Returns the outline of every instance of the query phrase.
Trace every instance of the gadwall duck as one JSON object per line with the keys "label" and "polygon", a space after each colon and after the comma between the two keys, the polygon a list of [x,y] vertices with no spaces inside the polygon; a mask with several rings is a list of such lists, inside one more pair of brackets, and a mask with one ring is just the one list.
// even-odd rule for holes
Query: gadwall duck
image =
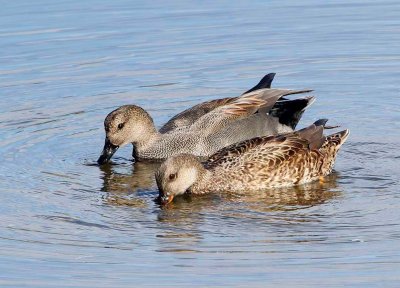
{"label": "gadwall duck", "polygon": [[339,149],[346,140],[349,134],[349,129],[325,137],[323,134],[324,126],[327,120],[322,119],[308,127],[298,131],[280,135],[259,137],[244,141],[225,148],[212,155],[206,162],[202,163],[194,156],[189,154],[176,155],[166,160],[159,168],[155,176],[159,191],[159,198],[162,204],[166,204],[172,201],[174,196],[186,193],[201,194],[213,192],[234,192],[258,190],[302,184],[316,180],[331,173]]}
{"label": "gadwall duck", "polygon": [[[284,102],[292,102],[286,99],[274,109],[274,106],[278,99],[287,95],[309,92],[312,90],[262,89],[258,89],[234,98],[220,99],[218,105],[209,111],[197,116],[195,120],[173,128],[166,129],[164,125],[158,132],[151,117],[145,110],[135,105],[124,105],[108,114],[104,122],[106,134],[105,144],[101,155],[98,160],[99,165],[108,162],[118,148],[130,143],[134,145],[133,154],[134,160],[161,160],[180,153],[188,153],[201,157],[207,157],[226,146],[255,137],[293,131],[293,126],[283,124],[279,122],[280,117],[287,119],[290,106],[296,107],[298,113],[292,111],[293,117],[298,118],[306,107],[313,102],[314,98],[310,97],[300,100],[306,103],[304,108],[304,104],[288,105]],[[272,109],[271,113],[280,114],[279,117],[266,114]],[[196,109],[192,109],[194,115]]]}

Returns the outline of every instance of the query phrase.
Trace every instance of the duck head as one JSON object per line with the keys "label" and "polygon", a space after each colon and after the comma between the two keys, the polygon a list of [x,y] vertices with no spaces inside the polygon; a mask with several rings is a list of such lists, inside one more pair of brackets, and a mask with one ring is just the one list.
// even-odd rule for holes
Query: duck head
{"label": "duck head", "polygon": [[199,180],[204,173],[205,169],[195,156],[188,154],[179,154],[171,157],[161,164],[155,175],[156,180],[159,191],[159,199],[162,205],[165,205],[171,202],[175,196],[184,194],[188,190]]}
{"label": "duck head", "polygon": [[118,148],[130,143],[136,146],[137,145],[144,144],[150,139],[153,134],[157,132],[152,119],[146,111],[140,107],[135,105],[124,105],[108,114],[104,122],[104,127],[106,135],[104,147],[102,152],[97,162],[101,165],[107,163],[118,149]]}

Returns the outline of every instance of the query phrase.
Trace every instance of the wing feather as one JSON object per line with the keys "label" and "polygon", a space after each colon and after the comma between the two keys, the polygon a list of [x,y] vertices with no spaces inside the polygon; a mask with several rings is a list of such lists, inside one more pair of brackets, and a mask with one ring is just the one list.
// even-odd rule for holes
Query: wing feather
{"label": "wing feather", "polygon": [[274,105],[279,98],[286,95],[304,93],[308,92],[313,90],[299,90],[277,89],[260,89],[255,91],[245,94],[216,108],[199,118],[190,128],[193,131],[202,131],[202,133],[211,133],[220,129],[224,126],[228,125],[233,121],[250,116],[257,112],[260,108],[264,112],[268,112]]}
{"label": "wing feather", "polygon": [[259,137],[244,141],[240,143],[234,144],[223,149],[222,149],[210,157],[204,164],[207,169],[212,169],[219,166],[233,165],[232,166],[238,165],[245,160],[253,160],[262,164],[272,166],[287,160],[291,157],[295,156],[300,150],[309,150],[309,140],[302,138],[296,133],[290,133],[282,135]]}
{"label": "wing feather", "polygon": [[167,133],[177,128],[188,127],[198,120],[199,118],[213,110],[219,107],[228,104],[238,98],[236,97],[232,97],[226,98],[217,99],[200,103],[179,113],[171,118],[171,119],[160,128],[159,133]]}

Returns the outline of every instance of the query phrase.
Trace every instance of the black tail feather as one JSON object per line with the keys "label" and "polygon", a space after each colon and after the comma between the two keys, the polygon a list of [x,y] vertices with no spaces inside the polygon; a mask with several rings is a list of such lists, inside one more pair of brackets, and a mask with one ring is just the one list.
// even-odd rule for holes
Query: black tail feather
{"label": "black tail feather", "polygon": [[284,100],[276,102],[274,106],[270,111],[270,115],[279,118],[279,122],[292,128],[295,129],[303,114],[306,108],[314,102],[315,98],[313,97],[308,97],[304,98],[290,100]]}
{"label": "black tail feather", "polygon": [[339,126],[341,125],[331,126],[327,126],[326,124],[328,121],[328,119],[320,119],[316,121],[313,124],[317,126],[323,126],[325,130],[326,129],[333,129],[341,127]]}
{"label": "black tail feather", "polygon": [[317,126],[321,126],[325,127],[325,126],[328,121],[328,119],[320,119],[316,121],[313,123],[313,124]]}
{"label": "black tail feather", "polygon": [[277,73],[269,73],[262,78],[259,83],[252,88],[247,91],[242,94],[244,94],[260,89],[266,88],[270,88],[273,80],[276,74]]}

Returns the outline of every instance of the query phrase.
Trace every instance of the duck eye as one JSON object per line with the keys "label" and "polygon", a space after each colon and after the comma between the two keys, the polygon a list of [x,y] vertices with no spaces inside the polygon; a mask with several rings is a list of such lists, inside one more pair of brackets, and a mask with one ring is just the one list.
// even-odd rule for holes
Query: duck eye
{"label": "duck eye", "polygon": [[118,123],[118,129],[122,129],[124,127],[124,123],[120,123],[119,125]]}
{"label": "duck eye", "polygon": [[172,181],[176,179],[177,175],[177,173],[173,173],[175,174],[170,174],[169,176],[169,180]]}

